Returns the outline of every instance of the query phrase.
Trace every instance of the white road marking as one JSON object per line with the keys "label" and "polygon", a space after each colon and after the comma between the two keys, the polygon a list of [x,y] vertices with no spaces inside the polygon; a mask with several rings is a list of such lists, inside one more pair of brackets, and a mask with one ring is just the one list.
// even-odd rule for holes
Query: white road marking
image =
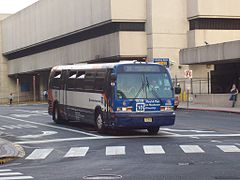
{"label": "white road marking", "polygon": [[222,143],[222,141],[216,140],[211,140],[212,143]]}
{"label": "white road marking", "polygon": [[48,127],[52,128],[57,129],[68,131],[82,134],[95,137],[101,137],[101,136],[85,132],[71,129],[57,126],[50,125],[34,122],[25,120],[12,117],[0,115],[1,118],[11,119],[11,120],[23,122],[31,124],[35,124],[36,125]]}
{"label": "white road marking", "polygon": [[0,130],[4,130],[2,131],[6,130],[6,128],[0,127]]}
{"label": "white road marking", "polygon": [[32,113],[37,114],[44,114],[49,113],[45,110],[37,110],[33,111],[29,110],[15,109],[15,111],[24,112],[34,114]]}
{"label": "white road marking", "polygon": [[161,145],[144,145],[143,147],[145,155],[146,154],[165,154],[165,152]]}
{"label": "white road marking", "polygon": [[126,139],[145,138],[183,138],[202,137],[240,137],[240,134],[196,134],[192,134],[188,135],[156,135],[150,136],[146,135],[138,136],[106,136],[88,137],[71,138],[55,139],[46,140],[30,141],[19,141],[14,143],[21,144],[36,144],[49,143],[58,142],[75,141],[79,141],[94,140],[113,139]]}
{"label": "white road marking", "polygon": [[31,160],[41,159],[45,159],[53,150],[54,149],[36,149],[27,157],[26,158],[26,159]]}
{"label": "white road marking", "polygon": [[27,118],[31,116],[35,115],[34,113],[33,115],[27,114],[11,114],[11,116],[19,118]]}
{"label": "white road marking", "polygon": [[19,172],[12,172],[12,170],[10,169],[0,169],[0,180],[20,180],[33,179],[33,177],[31,176],[22,176],[23,174]]}
{"label": "white road marking", "polygon": [[22,175],[22,173],[16,172],[3,172],[5,173],[0,173],[0,176],[10,176],[15,175],[13,176],[18,175]]}
{"label": "white road marking", "polygon": [[0,177],[0,180],[22,180],[33,179],[33,177],[31,176],[13,176],[11,177]]}
{"label": "white road marking", "polygon": [[64,157],[84,157],[88,151],[89,149],[89,147],[72,147],[66,154]]}
{"label": "white road marking", "polygon": [[37,138],[47,136],[53,135],[59,133],[55,131],[42,131],[42,134],[31,135],[19,136],[19,138],[26,138],[30,139],[33,138]]}
{"label": "white road marking", "polygon": [[240,150],[237,146],[231,145],[218,145],[216,146],[224,152],[240,152]]}
{"label": "white road marking", "polygon": [[2,131],[9,129],[13,130],[14,129],[30,128],[38,128],[38,127],[33,125],[27,124],[19,124],[17,125],[2,125],[4,126],[0,127],[0,130],[4,130]]}
{"label": "white road marking", "polygon": [[202,130],[197,130],[191,129],[193,130],[189,129],[191,130],[185,129],[179,129],[165,128],[161,128],[161,130],[169,131],[176,132],[189,132],[204,133],[212,133],[216,131]]}
{"label": "white road marking", "polygon": [[180,145],[181,149],[186,153],[204,153],[204,151],[197,145]]}
{"label": "white road marking", "polygon": [[38,126],[36,126],[29,124],[18,124],[17,126],[24,128],[38,128]]}
{"label": "white road marking", "polygon": [[122,155],[125,155],[126,154],[125,150],[125,146],[107,146],[106,149],[106,156]]}
{"label": "white road marking", "polygon": [[0,169],[0,172],[11,172],[13,170],[9,169]]}
{"label": "white road marking", "polygon": [[6,129],[14,129],[17,128],[13,125],[3,125],[2,127]]}

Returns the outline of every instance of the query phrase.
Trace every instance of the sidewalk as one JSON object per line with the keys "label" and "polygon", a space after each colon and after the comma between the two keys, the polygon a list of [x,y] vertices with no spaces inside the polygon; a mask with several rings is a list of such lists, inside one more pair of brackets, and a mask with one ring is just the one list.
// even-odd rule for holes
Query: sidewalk
{"label": "sidewalk", "polygon": [[0,164],[3,164],[15,159],[19,158],[24,157],[25,153],[23,148],[21,146],[17,145],[5,140],[0,138]]}
{"label": "sidewalk", "polygon": [[221,107],[211,106],[204,104],[200,104],[190,103],[190,101],[188,106],[187,108],[187,103],[185,102],[180,102],[179,107],[178,105],[178,109],[183,109],[196,110],[209,111],[224,112],[235,113],[239,113],[240,115],[240,107],[236,107],[232,108],[233,107]]}

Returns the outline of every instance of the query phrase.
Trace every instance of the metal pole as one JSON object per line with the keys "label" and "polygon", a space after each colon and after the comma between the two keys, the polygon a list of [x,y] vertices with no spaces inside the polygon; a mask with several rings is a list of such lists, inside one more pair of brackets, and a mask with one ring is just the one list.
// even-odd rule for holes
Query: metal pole
{"label": "metal pole", "polygon": [[35,103],[36,99],[36,84],[35,81],[36,83],[36,78],[37,77],[33,76],[33,99]]}
{"label": "metal pole", "polygon": [[20,101],[20,98],[19,95],[20,97],[19,88],[20,90],[19,85],[19,78],[17,78],[17,97],[18,105]]}
{"label": "metal pole", "polygon": [[202,88],[201,84],[201,80],[200,78],[199,85],[199,92],[201,95],[201,88]]}
{"label": "metal pole", "polygon": [[210,75],[208,71],[207,75],[207,79],[208,87],[208,95],[210,92]]}
{"label": "metal pole", "polygon": [[189,109],[189,89],[187,89],[187,109]]}
{"label": "metal pole", "polygon": [[191,90],[191,94],[193,94],[193,83],[192,78],[190,78]]}

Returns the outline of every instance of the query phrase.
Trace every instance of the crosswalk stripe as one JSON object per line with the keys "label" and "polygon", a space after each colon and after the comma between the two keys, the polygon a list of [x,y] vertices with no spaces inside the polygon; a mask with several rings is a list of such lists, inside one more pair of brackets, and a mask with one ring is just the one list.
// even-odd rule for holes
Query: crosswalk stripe
{"label": "crosswalk stripe", "polygon": [[125,150],[125,146],[107,146],[106,149],[106,156],[121,155],[125,155],[126,154]]}
{"label": "crosswalk stripe", "polygon": [[13,170],[9,169],[0,169],[0,172],[11,172]]}
{"label": "crosswalk stripe", "polygon": [[52,149],[36,149],[27,157],[25,158],[29,160],[40,159],[44,159],[54,150]]}
{"label": "crosswalk stripe", "polygon": [[33,179],[33,177],[31,176],[13,176],[11,177],[0,177],[0,180],[22,180]]}
{"label": "crosswalk stripe", "polygon": [[238,146],[232,145],[218,145],[216,146],[224,152],[240,152],[240,148],[236,147]]}
{"label": "crosswalk stripe", "polygon": [[64,157],[84,157],[89,149],[89,147],[74,147],[72,148],[68,151]]}
{"label": "crosswalk stripe", "polygon": [[146,145],[144,146],[143,147],[145,155],[146,154],[165,154],[165,152],[161,145]]}
{"label": "crosswalk stripe", "polygon": [[16,172],[3,172],[5,173],[0,173],[0,176],[5,176],[18,175],[22,175],[22,173]]}
{"label": "crosswalk stripe", "polygon": [[180,145],[180,148],[186,153],[204,153],[204,149],[203,151],[198,145]]}

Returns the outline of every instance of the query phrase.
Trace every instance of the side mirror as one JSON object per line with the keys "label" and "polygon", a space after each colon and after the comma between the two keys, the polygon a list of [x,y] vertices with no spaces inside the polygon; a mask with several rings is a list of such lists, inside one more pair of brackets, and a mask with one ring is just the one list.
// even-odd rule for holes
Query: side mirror
{"label": "side mirror", "polygon": [[117,79],[117,77],[115,73],[112,73],[111,76],[111,82],[115,82]]}
{"label": "side mirror", "polygon": [[175,90],[175,94],[180,94],[181,92],[181,87],[175,87],[174,90]]}

